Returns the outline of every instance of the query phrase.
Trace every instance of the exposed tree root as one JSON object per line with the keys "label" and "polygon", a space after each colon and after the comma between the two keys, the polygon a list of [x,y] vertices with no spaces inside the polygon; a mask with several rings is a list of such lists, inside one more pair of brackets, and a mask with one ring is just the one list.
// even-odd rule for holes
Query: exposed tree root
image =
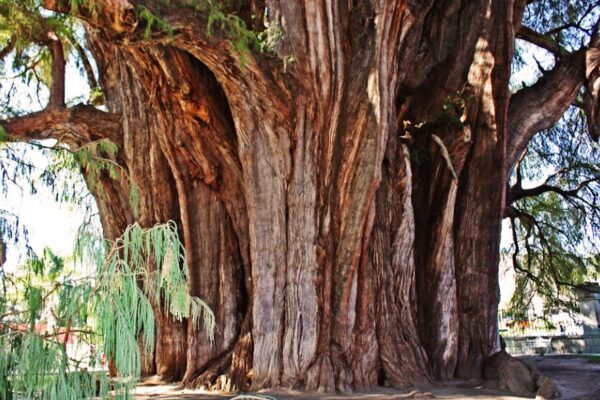
{"label": "exposed tree root", "polygon": [[232,349],[225,352],[208,365],[204,370],[185,378],[181,385],[186,388],[228,392],[235,392],[241,390],[246,390],[250,388],[252,382],[251,378],[252,356],[253,345],[250,331],[245,334],[240,336],[240,338]]}

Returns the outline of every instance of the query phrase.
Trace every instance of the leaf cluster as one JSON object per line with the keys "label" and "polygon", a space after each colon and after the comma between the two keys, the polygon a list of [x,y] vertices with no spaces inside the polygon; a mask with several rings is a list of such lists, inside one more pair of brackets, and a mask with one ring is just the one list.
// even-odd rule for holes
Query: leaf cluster
{"label": "leaf cluster", "polygon": [[600,15],[600,2],[596,0],[539,0],[530,2],[525,11],[524,20],[524,24],[532,28],[546,36],[550,37],[561,47],[569,51],[574,51],[588,44],[594,34],[595,26]]}
{"label": "leaf cluster", "polygon": [[[0,81],[6,96],[0,107],[4,118],[15,116],[32,111],[32,101],[26,102],[20,107],[15,107],[15,99],[26,97],[34,101],[36,95],[40,108],[43,108],[47,100],[49,88],[52,83],[52,57],[48,45],[49,41],[56,40],[60,41],[67,60],[75,65],[81,75],[86,77],[92,91],[99,90],[92,59],[85,48],[84,30],[80,22],[70,14],[55,13],[44,10],[40,0],[0,0]],[[85,4],[86,8],[94,10],[93,1],[83,0],[70,1],[73,10]]]}
{"label": "leaf cluster", "polygon": [[[0,309],[0,399],[36,398],[45,399],[81,399],[97,393],[97,381],[103,379],[107,381],[107,374],[100,372],[90,372],[77,367],[83,363],[91,367],[94,360],[87,357],[77,360],[71,359],[66,346],[70,331],[75,331],[82,342],[95,343],[99,338],[87,329],[90,320],[92,284],[90,278],[76,278],[73,270],[66,266],[66,260],[53,253],[50,249],[46,248],[41,256],[33,256],[16,272],[2,277]],[[50,313],[56,322],[52,329],[42,321],[47,321]],[[108,392],[108,385],[104,384],[103,394]]]}
{"label": "leaf cluster", "polygon": [[[238,54],[241,66],[246,65],[250,51],[267,52],[272,51],[284,34],[279,23],[264,20],[265,29],[261,31],[255,30],[248,26],[248,21],[239,15],[242,2],[234,1],[200,0],[192,0],[172,1],[166,0],[161,2],[165,5],[176,3],[192,9],[196,13],[206,19],[206,37],[214,36],[217,31],[224,36],[234,51]],[[143,5],[138,5],[136,9],[146,39],[151,38],[154,33],[165,34],[172,38],[174,32],[169,22],[160,16],[160,6],[151,9]],[[258,16],[252,16],[253,22]]]}
{"label": "leaf cluster", "polygon": [[[155,330],[155,313],[166,313],[178,320],[189,318],[197,330],[202,326],[210,340],[214,338],[215,318],[208,306],[200,299],[189,295],[184,252],[173,221],[144,230],[137,223],[127,228],[122,237],[110,245],[97,246],[93,260],[97,261],[98,274],[76,278],[67,270],[65,260],[46,249],[41,257],[34,257],[24,266],[25,276],[3,277],[0,307],[0,399],[25,398],[48,399],[77,399],[109,396],[109,388],[117,398],[128,398],[141,373],[142,352],[153,353]],[[118,378],[109,379],[106,369],[97,363],[97,355],[92,353],[74,360],[67,347],[68,338],[76,334],[77,340],[100,346],[104,355],[113,363],[118,373]],[[51,314],[56,323],[53,331],[47,332],[40,329]]]}
{"label": "leaf cluster", "polygon": [[[560,122],[554,127],[537,135],[530,144],[527,152],[519,163],[512,179],[513,187],[526,194],[530,191],[533,195],[524,195],[508,207],[513,241],[505,253],[511,257],[517,276],[517,287],[508,309],[516,315],[525,315],[535,295],[541,297],[547,313],[563,310],[572,312],[578,309],[574,289],[581,287],[587,282],[597,280],[600,274],[599,254],[600,250],[600,149],[597,144],[591,141],[585,126],[585,118],[580,109],[571,107]],[[528,187],[522,188],[526,182],[530,182]]]}

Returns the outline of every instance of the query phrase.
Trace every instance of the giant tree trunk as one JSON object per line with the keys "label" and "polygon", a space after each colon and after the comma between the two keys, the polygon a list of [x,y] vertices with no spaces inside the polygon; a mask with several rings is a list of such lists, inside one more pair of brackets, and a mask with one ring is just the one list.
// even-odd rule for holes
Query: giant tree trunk
{"label": "giant tree trunk", "polygon": [[[284,31],[272,54],[237,53],[220,31],[207,38],[206,19],[173,2],[143,2],[173,27],[173,38],[157,33],[150,39],[141,36],[143,22],[136,20],[129,1],[97,1],[102,18],[90,18],[84,6],[77,10],[91,27],[88,32],[91,51],[96,59],[109,111],[121,116],[122,134],[121,162],[140,191],[139,211],[127,202],[128,182],[103,181],[105,195],[97,194],[106,232],[113,237],[136,217],[145,226],[173,218],[180,227],[190,269],[190,292],[206,300],[217,316],[216,342],[211,346],[203,331],[159,315],[156,351],[148,370],[192,386],[259,388],[281,385],[330,391],[360,389],[378,385],[405,386],[455,376],[478,376],[482,359],[495,351],[498,249],[503,201],[508,78],[514,37],[513,8],[521,10],[525,3],[501,0],[447,1],[267,1],[269,19]],[[250,2],[255,11],[266,8],[262,2]]]}

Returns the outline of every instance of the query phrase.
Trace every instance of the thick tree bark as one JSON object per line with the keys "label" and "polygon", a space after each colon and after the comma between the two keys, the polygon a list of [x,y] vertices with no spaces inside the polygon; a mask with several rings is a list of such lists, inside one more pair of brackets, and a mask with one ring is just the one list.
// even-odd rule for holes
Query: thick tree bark
{"label": "thick tree bark", "polygon": [[[187,370],[189,380],[213,358],[230,349],[236,341],[244,311],[242,303],[246,303],[240,247],[232,224],[237,224],[240,236],[245,235],[245,224],[240,222],[245,216],[241,195],[231,188],[239,175],[239,167],[230,150],[232,143],[230,115],[223,111],[223,99],[211,74],[200,65],[192,66],[193,60],[181,52],[161,47],[157,49],[137,47],[127,51],[99,42],[91,42],[103,76],[115,85],[104,85],[108,108],[124,115],[123,132],[125,156],[124,162],[140,190],[139,220],[144,226],[171,219],[180,223],[190,269],[190,293],[204,297],[217,316],[218,331],[214,349],[207,343],[205,332],[195,332],[193,327],[171,321],[164,315],[159,318],[159,330],[155,360],[156,372],[170,379],[181,379]],[[231,211],[230,218],[221,202],[209,188],[211,186],[230,196],[226,201]],[[211,90],[214,97],[195,98]],[[210,129],[213,136],[201,136],[197,134]],[[187,82],[188,88],[178,86],[178,82]],[[222,133],[223,137],[216,137],[217,132]]]}
{"label": "thick tree bark", "polygon": [[[215,343],[209,343],[204,331],[157,312],[157,346],[145,370],[193,386],[227,389],[286,386],[327,391],[361,389],[376,385],[405,386],[456,376],[481,376],[481,361],[496,349],[497,272],[500,229],[510,155],[519,151],[536,122],[512,109],[529,95],[525,91],[509,100],[508,82],[515,32],[519,30],[525,1],[328,1],[322,0],[253,2],[238,15],[267,10],[270,24],[280,24],[283,34],[270,54],[246,53],[240,55],[217,28],[211,37],[206,34],[206,18],[180,4],[150,1],[96,0],[98,18],[83,6],[71,11],[67,3],[48,0],[45,6],[62,12],[73,11],[87,23],[90,49],[98,65],[108,112],[79,109],[108,124],[91,129],[72,109],[49,110],[24,118],[6,123],[8,132],[23,138],[53,134],[56,122],[66,124],[76,143],[100,136],[116,140],[121,146],[118,160],[132,181],[103,178],[97,196],[106,236],[114,238],[134,219],[146,227],[172,218],[181,230],[190,270],[190,292],[206,300],[216,315]],[[159,31],[144,39],[144,24],[133,11],[135,4],[149,7],[171,25],[173,37]],[[129,201],[131,181],[139,188],[139,208]],[[572,96],[572,87],[559,99],[561,104]]]}
{"label": "thick tree bark", "polygon": [[[470,70],[470,80],[478,89],[482,99],[473,123],[473,146],[462,178],[463,182],[459,189],[456,207],[455,239],[456,243],[455,254],[459,319],[458,343],[458,360],[455,375],[463,377],[481,377],[483,359],[499,349],[497,325],[497,316],[499,297],[498,272],[500,237],[507,177],[502,164],[506,157],[507,110],[510,95],[505,83],[509,81],[516,26],[520,23],[514,16],[521,16],[523,5],[518,2],[503,2],[485,15],[488,38],[479,44],[479,72]],[[476,206],[483,200],[485,207]]]}

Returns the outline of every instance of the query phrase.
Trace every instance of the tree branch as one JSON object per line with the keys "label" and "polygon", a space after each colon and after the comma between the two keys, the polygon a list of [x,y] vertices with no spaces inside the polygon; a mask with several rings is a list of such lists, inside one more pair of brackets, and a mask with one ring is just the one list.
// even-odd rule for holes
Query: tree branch
{"label": "tree branch", "polygon": [[548,51],[552,53],[557,56],[561,56],[566,54],[566,51],[553,39],[549,36],[537,32],[530,28],[526,26],[522,25],[518,31],[516,35],[517,38],[524,40]]}
{"label": "tree branch", "polygon": [[14,140],[33,140],[56,139],[62,142],[79,146],[88,142],[101,139],[108,139],[120,146],[122,142],[120,119],[118,115],[101,111],[92,106],[81,104],[70,108],[50,108],[34,113],[0,122],[9,136]]}
{"label": "tree branch", "polygon": [[127,0],[97,0],[93,2],[93,7],[88,4],[92,2],[85,2],[82,4],[78,4],[76,8],[71,6],[71,0],[43,0],[43,7],[48,10],[65,14],[71,14],[95,27],[102,28],[105,34],[111,38],[118,38],[126,34],[134,32],[139,22],[133,5]]}
{"label": "tree branch", "polygon": [[46,43],[52,55],[52,70],[49,107],[65,107],[65,85],[66,63],[63,46],[59,39],[52,33],[48,33],[48,42]]}
{"label": "tree branch", "polygon": [[[0,122],[9,136],[8,140],[38,140],[52,138],[68,144],[74,144],[78,147],[91,141],[106,138],[120,146],[122,140],[119,116],[101,111],[91,106],[81,104],[67,109],[65,102],[66,59],[63,44],[59,35],[47,18],[24,7],[17,10],[28,20],[31,26],[23,28],[28,41],[45,47],[49,50],[51,57],[51,76],[49,101],[44,110],[19,117]],[[75,49],[79,53],[92,88],[96,87],[98,83],[94,75],[92,66],[83,49],[75,40],[71,40]],[[45,0],[48,4],[53,6],[57,12],[69,11],[63,5],[69,2],[61,0]],[[128,5],[127,10],[133,11],[133,6],[126,0],[104,0],[104,7],[111,5]],[[11,50],[11,44],[15,41],[11,39],[8,45],[0,54],[8,54]],[[1,8],[0,12],[9,13],[10,9]],[[113,11],[124,11],[119,8]],[[94,13],[90,11],[90,18]],[[33,67],[33,74],[37,73]]]}
{"label": "tree branch", "polygon": [[512,170],[517,160],[525,150],[529,142],[537,132],[551,127],[560,119],[567,108],[574,100],[585,81],[586,77],[585,63],[586,51],[582,50],[571,54],[559,60],[554,68],[537,81],[534,85],[521,89],[511,97],[508,112],[509,118],[507,140],[507,154],[505,166],[507,174]]}
{"label": "tree branch", "polygon": [[539,278],[530,271],[522,268],[519,260],[519,256],[520,250],[517,231],[516,224],[515,220],[520,217],[518,210],[512,207],[507,207],[507,209],[510,208],[511,215],[510,219],[513,242],[515,247],[512,255],[513,267],[515,271],[520,272],[524,274],[532,281],[539,285],[540,283]]}
{"label": "tree branch", "polygon": [[93,90],[99,87],[98,82],[95,76],[92,65],[86,53],[84,48],[79,44],[77,40],[71,39],[70,41],[74,48],[77,52],[82,63],[86,74],[89,86]]}
{"label": "tree branch", "polygon": [[516,167],[516,181],[514,187],[518,188],[522,188],[523,177],[522,176],[521,164],[528,152],[527,148],[521,156],[518,161]]}
{"label": "tree branch", "polygon": [[[513,265],[515,271],[525,275],[538,286],[538,290],[543,287],[542,278],[548,269],[542,267],[539,275],[534,274],[532,270],[532,251],[529,239],[532,234],[532,228],[537,229],[539,238],[542,245],[541,251],[544,255],[547,251],[550,259],[548,263],[552,276],[552,280],[556,286],[558,294],[561,286],[565,286],[573,288],[577,288],[581,286],[561,280],[554,266],[554,255],[552,251],[552,247],[548,242],[541,227],[535,217],[530,214],[526,213],[511,206],[507,209],[511,209],[508,216],[510,218],[513,241],[515,246],[515,250],[512,255]],[[525,246],[527,254],[527,268],[522,267],[518,257],[520,251],[518,243],[518,236],[515,222],[516,218],[522,221],[527,221],[529,225],[525,239]],[[546,265],[543,261],[540,265]],[[555,299],[561,301],[558,297]]]}
{"label": "tree branch", "polygon": [[579,191],[587,187],[592,183],[600,181],[600,176],[581,181],[574,189],[565,189],[545,183],[536,187],[525,189],[515,186],[511,187],[508,192],[506,198],[507,206],[514,204],[517,201],[527,197],[533,197],[538,196],[544,193],[553,192],[558,194],[566,198],[569,197],[577,196]]}

